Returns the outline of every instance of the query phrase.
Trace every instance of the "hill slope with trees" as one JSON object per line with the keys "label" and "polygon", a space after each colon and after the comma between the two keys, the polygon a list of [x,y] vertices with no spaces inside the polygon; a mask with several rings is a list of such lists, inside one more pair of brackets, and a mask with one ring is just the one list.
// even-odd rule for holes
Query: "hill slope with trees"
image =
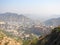
{"label": "hill slope with trees", "polygon": [[[51,30],[53,31],[49,34],[45,36],[40,36],[38,40],[36,41],[38,42],[33,41],[33,43],[32,41],[30,45],[60,45],[60,26],[58,27],[57,27]],[[34,44],[34,42],[35,42],[35,43]]]}

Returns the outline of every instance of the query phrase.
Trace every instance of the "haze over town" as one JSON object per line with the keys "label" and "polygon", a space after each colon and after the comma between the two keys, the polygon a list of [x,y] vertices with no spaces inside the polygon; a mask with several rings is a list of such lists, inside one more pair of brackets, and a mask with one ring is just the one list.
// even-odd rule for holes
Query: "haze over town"
{"label": "haze over town", "polygon": [[[39,20],[43,19],[44,20],[52,18],[59,17],[60,15],[60,0],[0,0],[0,13],[11,12],[19,14],[23,14],[34,19],[41,19]],[[57,15],[58,15],[58,16],[57,17]]]}

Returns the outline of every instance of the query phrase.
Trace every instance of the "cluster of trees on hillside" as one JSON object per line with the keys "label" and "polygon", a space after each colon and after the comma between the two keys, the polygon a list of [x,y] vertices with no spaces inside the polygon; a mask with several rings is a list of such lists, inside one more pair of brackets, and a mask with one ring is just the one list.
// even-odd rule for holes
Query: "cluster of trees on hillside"
{"label": "cluster of trees on hillside", "polygon": [[[49,34],[48,35],[39,37],[39,38],[36,42],[34,39],[33,43],[32,41],[30,45],[60,45],[60,27],[57,27],[51,30],[53,31]],[[35,42],[35,43],[34,44],[34,42]]]}

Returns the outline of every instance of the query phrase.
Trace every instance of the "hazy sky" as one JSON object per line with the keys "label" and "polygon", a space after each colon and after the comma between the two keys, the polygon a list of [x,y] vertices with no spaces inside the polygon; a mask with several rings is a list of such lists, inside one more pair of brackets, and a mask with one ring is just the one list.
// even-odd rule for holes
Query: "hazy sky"
{"label": "hazy sky", "polygon": [[[37,16],[41,16],[41,14],[44,16],[47,17],[47,16],[50,16],[54,14],[58,15],[57,14],[60,14],[60,0],[0,0],[0,13],[2,13],[2,12],[15,12],[15,13],[19,13],[19,14],[39,14]],[[40,15],[39,15],[40,14]]]}

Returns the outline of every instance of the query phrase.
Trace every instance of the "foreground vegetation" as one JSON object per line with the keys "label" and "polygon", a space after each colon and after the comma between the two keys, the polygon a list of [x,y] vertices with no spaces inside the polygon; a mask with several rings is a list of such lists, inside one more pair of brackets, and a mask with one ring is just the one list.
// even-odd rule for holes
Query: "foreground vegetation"
{"label": "foreground vegetation", "polygon": [[[40,36],[39,39],[35,38],[35,37],[31,40],[26,40],[20,41],[22,40],[18,37],[12,36],[14,35],[9,34],[6,32],[2,30],[0,30],[0,45],[60,45],[60,27],[57,27],[51,30],[53,31],[49,34],[45,36]],[[22,42],[23,42],[23,43],[22,44]]]}
{"label": "foreground vegetation", "polygon": [[[49,33],[48,35],[39,37],[38,41],[36,43],[32,43],[29,45],[60,45],[60,27],[57,27],[53,29],[50,35]],[[34,40],[33,42],[35,42]]]}
{"label": "foreground vegetation", "polygon": [[14,38],[12,38],[8,36],[1,30],[0,31],[0,45],[22,45],[22,41],[17,38],[12,37]]}

